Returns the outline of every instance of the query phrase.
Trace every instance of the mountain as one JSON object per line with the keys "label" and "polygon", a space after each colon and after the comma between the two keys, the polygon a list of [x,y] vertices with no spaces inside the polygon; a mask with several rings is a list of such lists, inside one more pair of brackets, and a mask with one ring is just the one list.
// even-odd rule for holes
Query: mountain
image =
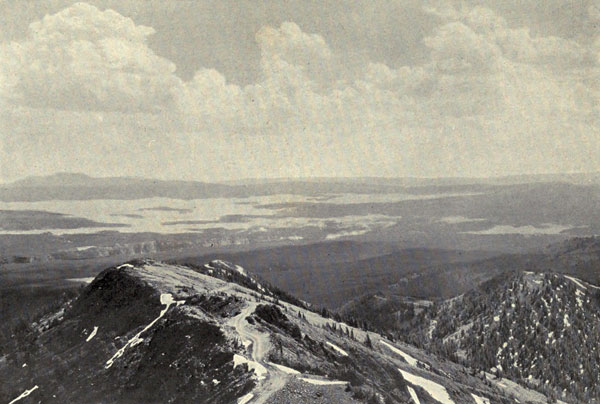
{"label": "mountain", "polygon": [[30,176],[4,185],[11,188],[26,187],[58,186],[89,186],[90,182],[94,180],[94,178],[82,173],[76,173],[62,172],[44,176]]}
{"label": "mountain", "polygon": [[600,288],[572,276],[553,273],[537,273],[526,271],[496,277],[476,289],[452,299],[430,305],[418,314],[412,313],[413,333],[409,339],[432,351],[437,352],[477,371],[492,373],[545,393],[550,397],[557,397],[570,402],[600,402],[600,351],[597,346],[600,341]]}
{"label": "mountain", "polygon": [[[398,258],[418,250],[407,250],[393,254],[397,259],[387,263],[387,284],[379,284],[377,290],[369,290],[368,281],[360,296],[347,300],[341,308],[342,312],[370,319],[379,318],[378,323],[384,328],[393,329],[395,321],[392,307],[401,307],[410,308],[415,300],[427,300],[434,301],[456,297],[477,288],[486,282],[504,274],[527,271],[540,273],[547,272],[574,276],[592,284],[600,284],[600,236],[571,238],[563,242],[549,245],[538,251],[526,254],[505,254],[479,259],[474,252],[454,251],[455,260],[445,259],[440,263],[430,256],[442,257],[438,250],[425,250],[424,255],[427,259],[415,260],[416,267],[407,266],[407,258]],[[372,267],[381,257],[373,259],[365,259],[350,265],[357,267]],[[337,264],[333,263],[326,267],[333,267]],[[339,273],[345,273],[339,267],[338,263]]]}
{"label": "mountain", "polygon": [[[270,178],[255,178],[220,181],[219,183],[235,186],[249,186],[291,183],[298,183],[329,184],[333,183],[346,184],[364,184],[368,183],[380,185],[410,187],[454,186],[484,184],[489,185],[511,185],[546,182],[561,182],[584,185],[600,184],[600,172],[590,172],[588,173],[546,174],[534,174],[514,175],[495,177],[450,177],[430,178],[408,177],[328,177]],[[23,187],[57,185],[87,185],[91,179],[98,179],[82,173],[60,172],[49,175],[41,176],[29,176],[5,185],[13,187]],[[119,178],[125,181],[139,179],[134,177],[108,177],[109,180],[115,180]]]}
{"label": "mountain", "polygon": [[30,323],[14,329],[10,338],[0,343],[0,400],[13,404],[17,402],[124,403],[410,403],[477,404],[481,403],[546,402],[546,397],[504,379],[498,381],[470,375],[466,368],[405,344],[396,343],[377,334],[328,317],[328,311],[315,312],[294,297],[260,282],[242,267],[218,260],[204,264],[187,267],[139,259],[103,270],[76,298]]}
{"label": "mountain", "polygon": [[0,201],[9,202],[21,201],[76,200],[111,199],[121,200],[138,199],[157,197],[167,197],[186,200],[190,199],[220,196],[227,196],[233,194],[233,188],[226,185],[191,181],[170,181],[129,177],[112,177],[102,178],[92,177],[82,174],[61,173],[53,175],[38,177],[29,177],[22,180],[0,186]]}
{"label": "mountain", "polygon": [[[409,296],[421,294],[439,296],[446,296],[451,293],[440,294],[439,283],[432,283],[432,288],[427,288],[424,283],[417,281],[427,274],[434,273],[439,274],[451,268],[455,268],[460,264],[467,266],[467,262],[477,261],[495,254],[487,252],[458,251],[434,249],[414,248],[379,255],[374,257],[358,258],[329,262],[328,258],[320,258],[320,262],[312,262],[308,259],[295,265],[272,265],[267,268],[259,267],[255,270],[262,278],[311,302],[329,307],[336,308],[359,295],[377,292],[391,285],[408,285],[403,291]],[[477,281],[475,276],[468,284],[470,290]],[[461,289],[453,288],[451,292],[456,293]],[[359,251],[361,244],[353,243]],[[324,251],[328,256],[331,252]],[[322,246],[329,247],[329,243]]]}
{"label": "mountain", "polygon": [[317,196],[346,193],[353,194],[369,194],[403,193],[414,194],[461,193],[467,192],[477,193],[535,184],[560,184],[595,188],[600,185],[600,173],[530,175],[484,178],[385,178],[370,177],[350,178],[293,178],[246,180],[210,183],[197,181],[163,180],[135,177],[94,177],[79,173],[58,173],[46,176],[32,176],[10,183],[0,184],[0,201],[8,202],[23,201],[72,200],[85,200],[104,199],[127,200],[161,197],[186,200],[221,197],[242,197],[284,194],[297,194]]}
{"label": "mountain", "polygon": [[324,194],[351,193],[355,194],[400,192],[404,187],[394,183],[375,183],[366,179],[349,182],[333,179],[324,182],[307,180],[290,180],[273,182],[241,183],[230,184],[175,180],[163,180],[134,177],[92,177],[84,174],[68,173],[59,173],[54,175],[29,177],[7,184],[0,184],[0,201],[9,202],[23,201],[74,200],[94,200],[98,199],[131,200],[158,197],[186,200],[225,197],[242,197],[284,194],[320,195]]}
{"label": "mountain", "polygon": [[115,228],[127,226],[117,223],[102,223],[87,219],[57,213],[29,210],[0,210],[0,230],[17,231],[24,231],[40,229],[74,229],[82,227],[111,227]]}
{"label": "mountain", "polygon": [[584,237],[571,238],[561,243],[554,244],[549,246],[545,249],[546,259],[539,263],[540,268],[546,267],[556,272],[560,272],[572,275],[578,277],[595,284],[600,284],[600,271],[598,270],[600,263],[600,236]]}

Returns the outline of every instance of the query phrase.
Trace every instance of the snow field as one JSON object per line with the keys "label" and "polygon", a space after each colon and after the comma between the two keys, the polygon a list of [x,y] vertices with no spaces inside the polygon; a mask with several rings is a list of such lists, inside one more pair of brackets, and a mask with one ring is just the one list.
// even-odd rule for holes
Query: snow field
{"label": "snow field", "polygon": [[401,356],[409,365],[414,366],[416,367],[418,363],[418,360],[409,355],[388,343],[382,340],[378,341],[384,345],[395,353]]}
{"label": "snow field", "polygon": [[399,369],[403,376],[406,381],[414,385],[418,385],[424,389],[436,400],[443,404],[455,404],[444,387],[439,384],[432,381],[405,371]]}

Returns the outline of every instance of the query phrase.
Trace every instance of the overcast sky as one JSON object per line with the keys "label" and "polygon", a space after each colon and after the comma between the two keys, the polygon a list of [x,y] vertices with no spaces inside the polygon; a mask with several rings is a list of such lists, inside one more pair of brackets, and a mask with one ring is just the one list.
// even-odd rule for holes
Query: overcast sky
{"label": "overcast sky", "polygon": [[134,176],[211,181],[253,177],[365,176],[490,176],[524,173],[600,171],[600,7],[596,1],[551,0],[461,1],[263,1],[92,1],[88,2],[0,0],[0,181],[64,171],[100,176]]}

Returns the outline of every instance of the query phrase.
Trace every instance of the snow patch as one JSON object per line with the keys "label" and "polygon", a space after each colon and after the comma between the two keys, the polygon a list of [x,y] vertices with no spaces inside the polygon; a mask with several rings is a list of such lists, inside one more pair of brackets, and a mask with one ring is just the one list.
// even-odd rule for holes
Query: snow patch
{"label": "snow patch", "polygon": [[415,404],[421,404],[419,399],[415,391],[411,386],[407,386],[408,391],[411,397],[411,398]]}
{"label": "snow patch", "polygon": [[28,390],[25,390],[21,395],[9,402],[9,404],[12,404],[28,396],[34,391],[40,387],[37,385],[34,386],[34,387]]}
{"label": "snow patch", "polygon": [[565,277],[573,282],[578,286],[583,289],[587,290],[587,288],[579,279],[566,275],[565,276]]}
{"label": "snow patch", "polygon": [[66,280],[70,282],[83,283],[89,284],[90,283],[96,278],[92,277],[83,277],[81,278],[67,278]]}
{"label": "snow patch", "polygon": [[281,371],[288,374],[300,374],[300,372],[294,369],[278,364],[270,362],[269,363],[270,365],[275,367]]}
{"label": "snow patch", "polygon": [[433,338],[433,331],[434,331],[436,327],[438,322],[437,320],[432,320],[430,324],[427,332],[429,340]]}
{"label": "snow patch", "polygon": [[301,380],[314,385],[345,385],[349,382],[343,381],[336,381],[324,380],[316,379],[304,378],[300,378],[300,381]]}
{"label": "snow patch", "polygon": [[399,369],[403,376],[405,380],[412,384],[417,385],[421,387],[427,391],[433,398],[443,404],[455,404],[444,387],[439,384],[432,381],[412,374],[401,369]]}
{"label": "snow patch", "polygon": [[213,379],[212,382],[215,386],[221,383],[220,382],[220,381],[216,379]]}
{"label": "snow patch", "polygon": [[569,316],[566,312],[564,315],[563,322],[564,326],[569,327],[571,326],[571,324],[569,320]]}
{"label": "snow patch", "polygon": [[249,393],[243,396],[238,399],[237,404],[245,404],[249,402],[254,396],[252,393]]}
{"label": "snow patch", "polygon": [[326,342],[326,345],[330,346],[332,348],[337,351],[337,352],[343,356],[348,356],[348,353],[339,347],[329,342]]}
{"label": "snow patch", "polygon": [[476,403],[477,404],[491,404],[489,399],[475,395],[476,394],[471,394]]}
{"label": "snow patch", "polygon": [[236,271],[242,275],[247,276],[247,274],[244,268],[238,265],[234,265],[236,266],[234,267]]}
{"label": "snow patch", "polygon": [[[139,332],[120,349],[106,362],[105,369],[112,367],[114,361],[122,356],[127,348],[135,346],[142,342],[144,340],[139,336],[149,329],[159,320],[166,314],[171,305],[176,304],[177,307],[185,302],[183,301],[175,301],[172,295],[168,293],[164,294],[161,294],[160,299],[161,304],[166,306],[154,320],[143,329]],[[123,265],[129,265],[128,263]]]}
{"label": "snow patch", "polygon": [[118,265],[117,269],[130,268],[134,268],[134,266],[130,264],[123,264],[119,266]]}
{"label": "snow patch", "polygon": [[582,300],[581,296],[585,296],[583,295],[585,294],[578,289],[576,292],[576,299],[577,303],[580,308],[583,307],[583,298]]}
{"label": "snow patch", "polygon": [[234,370],[238,366],[243,364],[247,364],[249,370],[254,371],[255,375],[256,375],[258,380],[262,380],[268,372],[266,368],[258,362],[250,360],[240,355],[235,354],[233,359],[234,363]]}
{"label": "snow patch", "polygon": [[416,367],[418,363],[418,360],[402,351],[395,347],[380,339],[380,343],[384,345],[394,352],[395,353],[401,356],[409,365],[414,366]]}
{"label": "snow patch", "polygon": [[96,326],[95,325],[93,330],[88,337],[87,336],[86,342],[89,342],[96,334],[98,330],[98,327]]}

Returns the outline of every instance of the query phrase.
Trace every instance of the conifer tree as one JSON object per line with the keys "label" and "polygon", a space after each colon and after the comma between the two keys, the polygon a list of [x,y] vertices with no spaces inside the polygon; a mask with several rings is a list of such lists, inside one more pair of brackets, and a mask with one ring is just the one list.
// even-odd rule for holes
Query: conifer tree
{"label": "conifer tree", "polygon": [[368,333],[367,332],[365,343],[366,346],[370,348],[373,348],[372,342],[370,337]]}

